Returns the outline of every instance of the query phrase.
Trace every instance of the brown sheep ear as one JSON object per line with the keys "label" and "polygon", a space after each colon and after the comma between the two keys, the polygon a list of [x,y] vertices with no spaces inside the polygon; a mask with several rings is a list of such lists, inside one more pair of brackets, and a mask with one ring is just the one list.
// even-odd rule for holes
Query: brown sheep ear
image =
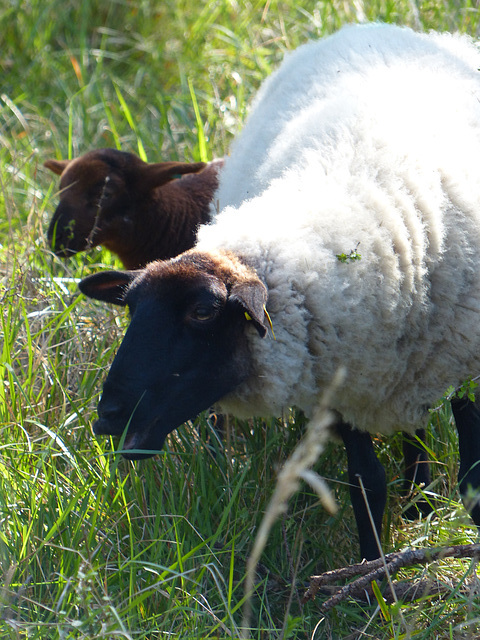
{"label": "brown sheep ear", "polygon": [[44,162],[45,167],[50,170],[57,175],[61,175],[70,163],[70,160],[60,160],[50,159]]}
{"label": "brown sheep ear", "polygon": [[79,286],[80,291],[85,295],[91,298],[105,302],[122,306],[126,306],[125,295],[129,285],[141,271],[104,271],[88,276],[80,281]]}
{"label": "brown sheep ear", "polygon": [[153,163],[142,165],[138,172],[137,181],[137,187],[143,190],[150,190],[163,185],[186,174],[199,172],[207,165],[203,162],[195,163],[169,162]]}
{"label": "brown sheep ear", "polygon": [[240,304],[244,311],[246,319],[252,322],[259,334],[262,338],[266,336],[268,325],[268,315],[265,307],[268,295],[266,288],[260,280],[249,280],[251,281],[239,282],[234,285],[231,290],[230,299]]}

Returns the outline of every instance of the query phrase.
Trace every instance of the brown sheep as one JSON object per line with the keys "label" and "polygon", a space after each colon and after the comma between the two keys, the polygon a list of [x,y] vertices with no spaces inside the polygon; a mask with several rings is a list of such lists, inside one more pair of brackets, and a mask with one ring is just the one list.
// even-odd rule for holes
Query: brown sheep
{"label": "brown sheep", "polygon": [[173,257],[194,246],[198,226],[210,219],[210,204],[218,184],[218,172],[223,163],[219,160],[208,164],[176,162],[146,163],[134,154],[111,149],[101,149],[91,151],[73,160],[47,160],[44,166],[60,176],[60,201],[48,228],[48,239],[57,256],[66,257],[101,244],[117,255],[127,269],[138,269],[153,260]]}

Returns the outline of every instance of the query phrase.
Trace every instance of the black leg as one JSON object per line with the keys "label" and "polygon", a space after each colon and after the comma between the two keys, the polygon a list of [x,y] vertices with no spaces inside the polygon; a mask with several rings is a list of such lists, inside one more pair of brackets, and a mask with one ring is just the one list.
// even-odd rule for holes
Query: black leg
{"label": "black leg", "polygon": [[377,559],[380,555],[359,481],[359,476],[364,486],[368,502],[376,530],[380,539],[381,534],[382,522],[386,501],[386,488],[385,471],[375,454],[370,434],[353,429],[348,424],[338,424],[338,430],[343,440],[347,453],[350,494],[357,525],[359,537],[361,556],[369,560]]}
{"label": "black leg", "polygon": [[467,399],[454,399],[451,403],[459,438],[460,467],[459,474],[459,485],[462,498],[475,524],[480,527],[480,411],[476,404]]}
{"label": "black leg", "polygon": [[[419,429],[415,432],[416,438],[407,433],[403,433],[403,450],[405,466],[405,476],[403,484],[403,494],[410,495],[415,486],[421,486],[425,487],[429,485],[431,481],[429,462],[425,448],[422,445],[425,441],[426,434],[424,429]],[[419,510],[424,515],[428,515],[432,510],[432,506],[424,499],[419,499],[409,508],[405,512],[406,517],[412,519],[417,518]]]}

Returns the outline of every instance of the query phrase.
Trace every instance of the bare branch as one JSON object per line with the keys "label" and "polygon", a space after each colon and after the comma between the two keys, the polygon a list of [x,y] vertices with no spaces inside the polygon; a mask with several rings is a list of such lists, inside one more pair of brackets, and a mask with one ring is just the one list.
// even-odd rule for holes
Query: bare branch
{"label": "bare branch", "polygon": [[359,563],[324,573],[318,576],[312,576],[310,585],[303,598],[303,603],[315,598],[316,595],[321,587],[339,580],[359,576],[352,582],[340,588],[337,593],[322,604],[321,609],[324,612],[334,607],[349,597],[354,597],[368,589],[374,580],[379,581],[383,580],[387,574],[392,576],[402,568],[420,564],[425,564],[448,558],[473,558],[480,559],[480,544],[471,544],[429,549],[411,549],[386,555],[384,563],[382,559]]}

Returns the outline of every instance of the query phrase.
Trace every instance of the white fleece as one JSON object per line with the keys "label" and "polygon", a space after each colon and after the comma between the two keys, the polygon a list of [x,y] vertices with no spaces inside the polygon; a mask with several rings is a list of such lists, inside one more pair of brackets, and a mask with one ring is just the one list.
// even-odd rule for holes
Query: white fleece
{"label": "white fleece", "polygon": [[[224,410],[239,415],[276,415],[293,404],[310,414],[340,365],[347,367],[348,377],[331,406],[348,422],[368,431],[413,430],[428,418],[428,409],[448,388],[480,373],[480,54],[469,38],[444,34],[417,34],[409,29],[384,25],[347,26],[331,37],[304,45],[291,54],[260,89],[244,128],[225,163],[215,201],[220,201],[220,212],[212,223],[200,228],[197,250],[231,250],[255,270],[268,289],[268,307],[276,338],[261,339],[252,326],[248,333],[255,375],[219,404]],[[362,259],[342,264],[336,256],[357,249]]]}

